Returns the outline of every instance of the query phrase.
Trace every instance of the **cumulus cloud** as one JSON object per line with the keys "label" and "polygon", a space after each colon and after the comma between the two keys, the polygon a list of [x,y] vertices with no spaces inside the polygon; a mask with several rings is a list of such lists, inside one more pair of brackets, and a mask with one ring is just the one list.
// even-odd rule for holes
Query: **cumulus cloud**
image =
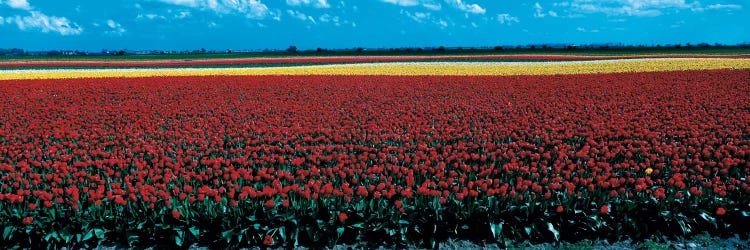
{"label": "cumulus cloud", "polygon": [[[32,8],[31,7],[27,0],[9,0],[5,1],[5,4],[12,8],[17,9],[25,10],[29,10]],[[0,1],[1,4],[3,2],[1,1]]]}
{"label": "cumulus cloud", "polygon": [[416,0],[381,0],[382,2],[389,3],[401,6],[416,6],[420,3]]}
{"label": "cumulus cloud", "polygon": [[166,18],[165,16],[151,13],[146,13],[148,14],[139,14],[135,17],[138,19],[158,20],[157,19],[165,20]]}
{"label": "cumulus cloud", "polygon": [[438,11],[442,9],[442,5],[439,3],[423,3],[422,5],[426,8],[434,11]]}
{"label": "cumulus cloud", "polygon": [[233,13],[238,13],[243,14],[250,19],[263,19],[273,14],[266,5],[259,0],[159,0],[162,2],[169,4],[197,8],[205,10],[211,10],[215,12],[224,14]]}
{"label": "cumulus cloud", "polygon": [[689,3],[684,0],[663,0],[659,1],[649,0],[602,0],[598,1],[590,0],[572,0],[574,1],[556,3],[555,6],[568,7],[574,12],[585,14],[601,13],[613,16],[658,16],[663,14],[663,10],[673,9],[678,10],[685,9],[695,11],[700,11],[703,9],[697,1]]}
{"label": "cumulus cloud", "polygon": [[49,16],[38,11],[30,11],[28,16],[21,16],[17,15],[13,17],[5,17],[5,22],[0,22],[1,23],[14,24],[21,30],[27,31],[28,30],[37,30],[46,33],[57,33],[64,36],[81,34],[83,30],[79,25],[69,20],[65,17]]}
{"label": "cumulus cloud", "polygon": [[497,21],[501,24],[511,25],[513,23],[518,23],[520,22],[519,18],[506,13],[502,14],[498,14],[497,17]]}
{"label": "cumulus cloud", "polygon": [[444,28],[448,27],[448,22],[442,19],[439,20],[435,23],[437,24],[441,27]]}
{"label": "cumulus cloud", "polygon": [[430,23],[436,25],[441,28],[445,28],[452,25],[456,25],[452,22],[450,22],[443,19],[438,15],[433,15],[428,12],[420,12],[418,11],[413,13],[402,9],[399,13],[413,20],[418,23]]}
{"label": "cumulus cloud", "polygon": [[382,2],[388,3],[405,7],[408,7],[421,6],[427,9],[434,11],[438,11],[442,9],[442,5],[440,3],[436,2],[433,0],[379,0]]}
{"label": "cumulus cloud", "polygon": [[422,23],[429,20],[431,18],[431,14],[430,13],[422,12],[418,12],[412,13],[408,11],[402,10],[401,10],[400,14],[404,15],[417,22]]}
{"label": "cumulus cloud", "polygon": [[577,27],[576,30],[580,32],[584,32],[595,33],[600,32],[598,31],[600,30],[596,29],[589,30],[582,27]]}
{"label": "cumulus cloud", "polygon": [[706,7],[709,9],[732,9],[737,10],[742,9],[742,6],[737,4],[713,4]]}
{"label": "cumulus cloud", "polygon": [[478,14],[482,14],[486,13],[486,9],[477,4],[467,4],[462,2],[464,1],[460,0],[445,0],[447,3],[459,9],[468,13]]}
{"label": "cumulus cloud", "polygon": [[110,30],[105,32],[108,34],[115,35],[120,35],[126,32],[126,29],[123,28],[121,24],[111,19],[110,19],[106,21],[107,26],[111,29]]}
{"label": "cumulus cloud", "polygon": [[311,5],[316,8],[330,8],[330,4],[325,0],[285,0],[288,5],[294,6],[307,5]]}
{"label": "cumulus cloud", "polygon": [[339,16],[335,16],[328,14],[322,14],[318,19],[320,22],[325,23],[331,23],[336,26],[340,26],[340,18]]}
{"label": "cumulus cloud", "polygon": [[305,14],[299,11],[295,10],[287,10],[287,13],[292,17],[303,21],[308,19],[308,16]]}
{"label": "cumulus cloud", "polygon": [[544,9],[539,2],[537,2],[534,4],[535,14],[534,12],[534,17],[538,18],[542,18],[546,16],[557,17],[557,12],[551,10],[545,12]]}

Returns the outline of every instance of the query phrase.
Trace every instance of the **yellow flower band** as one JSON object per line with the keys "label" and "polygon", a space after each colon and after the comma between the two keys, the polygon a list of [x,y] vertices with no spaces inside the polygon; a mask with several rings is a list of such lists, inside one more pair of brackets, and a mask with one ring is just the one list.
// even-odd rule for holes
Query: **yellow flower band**
{"label": "yellow flower band", "polygon": [[0,70],[0,80],[86,78],[182,76],[211,76],[220,75],[224,76],[241,75],[448,75],[464,76],[487,75],[539,75],[572,74],[609,73],[699,70],[722,69],[750,69],[750,59],[707,58],[679,59],[662,58],[660,59],[626,59],[591,61],[527,62],[411,62],[344,64],[301,66],[270,67],[228,68],[159,68],[115,69],[62,69],[40,70]]}

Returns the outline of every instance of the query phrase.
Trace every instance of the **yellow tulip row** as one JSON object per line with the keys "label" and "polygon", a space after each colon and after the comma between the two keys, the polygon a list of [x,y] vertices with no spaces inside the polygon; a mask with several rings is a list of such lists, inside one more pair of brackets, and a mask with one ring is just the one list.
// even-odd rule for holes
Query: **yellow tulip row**
{"label": "yellow tulip row", "polygon": [[243,75],[536,75],[641,72],[695,70],[726,69],[750,69],[750,59],[720,59],[716,58],[704,59],[648,59],[592,61],[558,62],[493,63],[472,63],[450,62],[424,63],[380,63],[277,67],[251,68],[180,68],[104,69],[64,69],[42,70],[0,70],[0,80],[33,79],[94,78],[119,77],[192,76]]}

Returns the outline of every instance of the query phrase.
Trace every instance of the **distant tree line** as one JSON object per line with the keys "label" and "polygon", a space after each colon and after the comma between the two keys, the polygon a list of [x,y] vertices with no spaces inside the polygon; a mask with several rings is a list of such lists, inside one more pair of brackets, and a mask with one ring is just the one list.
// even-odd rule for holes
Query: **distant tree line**
{"label": "distant tree line", "polygon": [[172,50],[130,50],[126,49],[116,50],[102,50],[98,52],[88,52],[71,50],[28,51],[20,48],[0,49],[0,56],[67,56],[90,55],[108,55],[113,56],[136,55],[187,54],[220,54],[243,53],[267,53],[272,54],[285,53],[289,54],[308,53],[370,53],[374,54],[381,53],[453,53],[507,51],[542,51],[555,50],[559,51],[572,50],[667,50],[690,49],[713,49],[750,48],[750,42],[733,45],[726,45],[718,43],[711,44],[703,42],[699,43],[642,45],[624,45],[620,43],[586,44],[539,44],[517,45],[500,45],[484,47],[464,47],[460,46],[454,47],[439,46],[431,47],[404,47],[382,48],[368,48],[358,47],[342,49],[331,49],[319,47],[309,50],[301,50],[295,45],[291,45],[283,50],[234,50],[230,49],[222,50],[208,50],[204,48],[178,51]]}

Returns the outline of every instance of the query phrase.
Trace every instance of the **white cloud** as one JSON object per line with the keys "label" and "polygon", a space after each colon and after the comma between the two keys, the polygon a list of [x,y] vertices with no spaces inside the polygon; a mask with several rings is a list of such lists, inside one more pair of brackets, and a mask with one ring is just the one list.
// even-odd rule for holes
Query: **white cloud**
{"label": "white cloud", "polygon": [[160,19],[165,20],[166,18],[165,16],[154,14],[139,14],[135,17],[138,19],[146,19],[151,20]]}
{"label": "white cloud", "polygon": [[736,9],[734,10],[742,9],[742,6],[737,4],[713,4],[706,7],[709,9]]}
{"label": "white cloud", "polygon": [[275,17],[268,7],[259,0],[159,0],[162,2],[170,4],[183,6],[202,9],[203,10],[211,10],[215,12],[224,14],[235,13],[245,14],[246,18],[259,20],[265,18],[270,15]]}
{"label": "white cloud", "polygon": [[400,14],[404,15],[418,23],[430,23],[438,26],[441,28],[445,28],[451,25],[455,25],[454,23],[445,20],[428,12],[414,12],[414,13],[401,9]]}
{"label": "white cloud", "polygon": [[448,23],[445,20],[441,19],[436,23],[443,28],[448,27]]}
{"label": "white cloud", "polygon": [[191,16],[193,14],[189,11],[181,11],[176,14],[175,13],[175,18],[180,19],[184,19]]}
{"label": "white cloud", "polygon": [[113,28],[113,29],[117,27],[119,24],[114,21],[110,19],[110,20],[107,21],[107,25],[111,28]]}
{"label": "white cloud", "polygon": [[5,17],[5,23],[15,23],[20,30],[38,30],[44,33],[51,33],[49,32],[58,33],[63,36],[72,35],[77,35],[83,32],[83,29],[77,24],[69,20],[65,17],[48,16],[38,11],[30,11],[30,16],[21,16],[17,15],[13,17]]}
{"label": "white cloud", "polygon": [[330,8],[330,4],[325,0],[285,0],[288,5],[294,6],[307,5],[311,5],[315,7],[316,8]]}
{"label": "white cloud", "polygon": [[540,2],[536,2],[534,6],[535,6],[535,12],[534,17],[540,18],[545,16],[545,14],[543,12],[543,7],[538,3]]}
{"label": "white cloud", "polygon": [[438,11],[442,9],[442,4],[438,3],[433,0],[379,0],[382,2],[388,3],[405,7],[409,7],[420,6],[420,5],[425,8],[434,11]]}
{"label": "white cloud", "polygon": [[179,5],[191,7],[196,7],[199,5],[199,1],[197,0],[160,0],[163,2],[176,5]]}
{"label": "white cloud", "polygon": [[308,16],[305,14],[299,11],[295,10],[287,10],[287,13],[292,17],[303,21],[308,19]]}
{"label": "white cloud", "polygon": [[118,23],[111,19],[107,20],[107,25],[111,30],[104,32],[107,34],[116,35],[120,35],[126,32],[126,28],[125,30],[120,23]]}
{"label": "white cloud", "polygon": [[415,6],[419,4],[417,0],[381,0],[382,2],[389,3],[401,6]]}
{"label": "white cloud", "polygon": [[[323,23],[329,23],[329,22],[336,26],[340,26],[340,17],[338,16],[333,16],[329,14],[324,14],[318,18],[319,21]],[[347,21],[344,22],[347,23]]]}
{"label": "white cloud", "polygon": [[542,18],[546,16],[556,17],[558,16],[557,12],[551,10],[546,12],[545,13],[544,9],[539,2],[535,2],[534,6],[535,10],[534,17],[538,18]]}
{"label": "white cloud", "polygon": [[576,30],[580,32],[584,32],[595,33],[600,32],[598,31],[600,30],[596,29],[589,30],[582,27],[577,27],[577,29]]}
{"label": "white cloud", "polygon": [[613,16],[658,16],[662,15],[664,10],[676,10],[687,9],[693,11],[702,11],[703,9],[697,1],[688,3],[684,0],[602,0],[598,1],[590,0],[575,0],[568,2],[555,3],[554,6],[569,7],[574,12],[586,14],[601,13]]}
{"label": "white cloud", "polygon": [[497,21],[501,24],[511,25],[513,23],[518,23],[520,22],[519,18],[506,13],[504,14],[498,14],[497,17]]}
{"label": "white cloud", "polygon": [[468,13],[478,14],[482,14],[486,13],[486,9],[477,4],[467,4],[462,2],[464,1],[460,0],[446,0],[444,1],[458,8],[459,9]]}
{"label": "white cloud", "polygon": [[430,13],[422,12],[418,12],[412,13],[408,11],[402,10],[401,9],[400,14],[404,15],[417,22],[422,23],[423,23],[431,18],[431,14]]}
{"label": "white cloud", "polygon": [[4,2],[10,7],[16,9],[26,10],[30,10],[31,8],[31,7],[27,0],[8,0]]}
{"label": "white cloud", "polygon": [[442,5],[438,3],[423,3],[422,5],[426,8],[430,10],[437,11],[441,10],[442,9]]}

